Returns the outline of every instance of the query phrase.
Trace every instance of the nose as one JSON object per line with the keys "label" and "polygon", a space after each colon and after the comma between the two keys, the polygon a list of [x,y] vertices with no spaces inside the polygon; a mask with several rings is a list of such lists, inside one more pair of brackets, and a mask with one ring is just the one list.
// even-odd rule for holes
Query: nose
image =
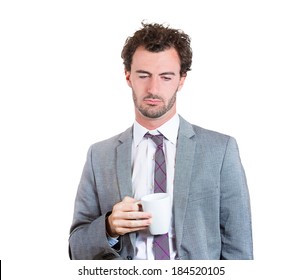
{"label": "nose", "polygon": [[149,81],[148,88],[148,92],[152,94],[158,94],[159,90],[159,80],[155,77],[151,77]]}

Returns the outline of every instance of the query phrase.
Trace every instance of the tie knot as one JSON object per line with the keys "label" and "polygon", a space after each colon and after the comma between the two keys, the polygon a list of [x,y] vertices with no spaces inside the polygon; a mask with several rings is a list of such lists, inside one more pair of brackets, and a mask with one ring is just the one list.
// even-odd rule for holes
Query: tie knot
{"label": "tie knot", "polygon": [[145,135],[146,138],[148,138],[152,139],[155,144],[156,144],[158,148],[163,148],[163,142],[164,136],[161,134],[159,134],[153,135],[148,132]]}

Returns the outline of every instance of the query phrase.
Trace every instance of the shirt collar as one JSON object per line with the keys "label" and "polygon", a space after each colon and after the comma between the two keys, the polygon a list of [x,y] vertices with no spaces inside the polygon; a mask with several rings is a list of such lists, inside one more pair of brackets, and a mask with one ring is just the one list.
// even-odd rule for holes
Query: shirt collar
{"label": "shirt collar", "polygon": [[144,136],[148,131],[150,134],[156,134],[160,133],[164,135],[166,139],[168,139],[172,144],[176,144],[177,140],[179,125],[179,115],[175,114],[172,118],[161,126],[154,130],[149,130],[142,126],[135,120],[133,130],[133,138],[135,146],[139,145],[139,143],[143,140]]}

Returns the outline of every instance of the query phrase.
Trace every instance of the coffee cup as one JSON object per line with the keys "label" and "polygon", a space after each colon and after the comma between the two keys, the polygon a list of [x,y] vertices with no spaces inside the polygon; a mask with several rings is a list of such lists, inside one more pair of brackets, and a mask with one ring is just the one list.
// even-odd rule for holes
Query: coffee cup
{"label": "coffee cup", "polygon": [[145,196],[141,198],[141,202],[140,203],[144,212],[152,213],[152,222],[150,226],[149,225],[149,230],[152,235],[158,235],[167,233],[169,230],[171,219],[171,200],[169,194],[165,193],[156,193],[150,194]]}

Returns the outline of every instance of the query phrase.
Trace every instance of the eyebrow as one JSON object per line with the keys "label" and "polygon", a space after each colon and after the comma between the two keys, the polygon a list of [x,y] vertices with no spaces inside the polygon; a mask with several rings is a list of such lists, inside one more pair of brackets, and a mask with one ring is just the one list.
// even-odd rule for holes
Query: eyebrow
{"label": "eyebrow", "polygon": [[[173,72],[162,72],[164,73],[160,73],[159,76],[171,75],[175,76],[175,73]],[[144,70],[143,70],[137,70],[136,73],[143,74],[153,75],[149,72]]]}

